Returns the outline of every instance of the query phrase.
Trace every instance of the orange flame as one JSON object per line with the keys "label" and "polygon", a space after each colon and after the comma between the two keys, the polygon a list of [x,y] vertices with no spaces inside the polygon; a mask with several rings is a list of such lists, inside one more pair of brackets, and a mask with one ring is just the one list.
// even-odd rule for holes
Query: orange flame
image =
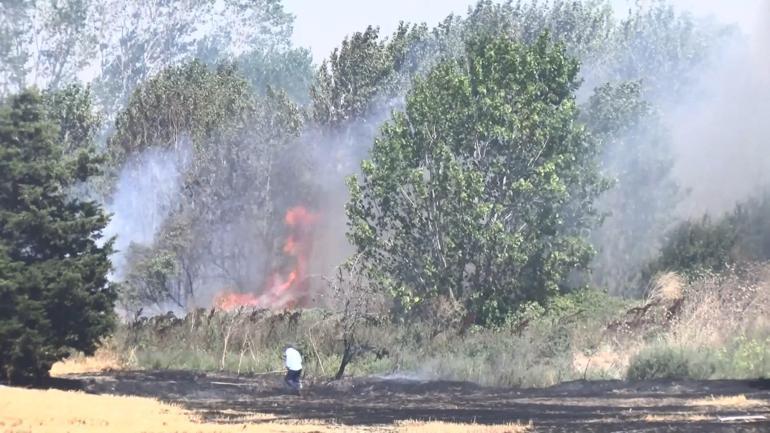
{"label": "orange flame", "polygon": [[293,259],[293,267],[284,278],[280,272],[274,272],[269,278],[264,291],[260,294],[227,292],[219,294],[213,302],[216,308],[229,311],[239,307],[258,307],[284,309],[303,304],[307,301],[309,287],[307,283],[307,271],[308,257],[312,250],[312,229],[318,218],[318,214],[312,212],[301,206],[296,206],[287,211],[283,222],[288,228],[289,234],[283,246],[283,252]]}

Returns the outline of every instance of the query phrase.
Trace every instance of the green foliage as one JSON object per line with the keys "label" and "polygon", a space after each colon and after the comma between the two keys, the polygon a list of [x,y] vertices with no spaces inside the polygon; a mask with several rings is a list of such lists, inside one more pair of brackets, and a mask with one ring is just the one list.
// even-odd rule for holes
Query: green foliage
{"label": "green foliage", "polygon": [[149,147],[173,148],[187,141],[199,146],[214,131],[241,122],[245,113],[254,109],[254,97],[247,82],[231,67],[220,67],[214,72],[198,60],[180,66],[169,68],[140,86],[131,96],[126,107],[116,118],[116,130],[109,142],[111,158],[117,163],[123,162],[129,155],[136,154]]}
{"label": "green foliage", "polygon": [[680,92],[690,84],[697,68],[708,56],[708,47],[725,35],[725,29],[709,27],[696,22],[688,14],[677,13],[669,3],[662,1],[641,3],[629,6],[628,14],[621,10],[623,18],[619,19],[613,14],[613,3],[606,1],[529,1],[523,0],[503,2],[480,0],[465,18],[449,17],[434,30],[435,44],[444,55],[459,56],[464,49],[464,44],[476,37],[506,35],[521,43],[532,43],[544,32],[548,32],[554,40],[563,43],[568,53],[581,61],[585,89],[589,91],[608,82],[644,81],[643,95],[661,96],[665,92]]}
{"label": "green foliage", "polygon": [[138,88],[117,120],[117,130],[110,140],[109,149],[113,164],[117,164],[148,149],[172,149],[182,153],[191,148],[190,162],[182,175],[182,194],[147,252],[141,246],[134,246],[134,254],[129,254],[129,280],[123,285],[126,307],[139,308],[144,303],[160,305],[170,300],[176,306],[185,306],[197,293],[200,286],[214,282],[227,287],[242,288],[258,286],[271,271],[274,258],[282,256],[279,240],[284,229],[282,215],[288,207],[300,202],[312,205],[313,200],[307,189],[314,182],[304,164],[310,156],[299,151],[288,152],[289,147],[295,145],[302,122],[300,110],[283,92],[268,89],[264,96],[256,95],[244,77],[234,68],[224,66],[213,71],[198,61],[181,66],[170,68]]}
{"label": "green foliage", "polygon": [[738,240],[736,228],[731,220],[727,218],[715,222],[705,215],[700,221],[685,221],[673,229],[661,251],[659,257],[650,264],[648,271],[650,275],[658,272],[673,271],[689,275],[696,275],[704,271],[718,271],[725,270],[732,261],[731,255]]}
{"label": "green foliage", "polygon": [[725,379],[750,379],[766,377],[770,374],[770,338],[754,338],[740,335],[729,340],[721,347],[685,347],[659,343],[645,349],[631,359],[627,374],[629,380],[661,379],[687,379],[702,380]]}
{"label": "green foliage", "polygon": [[630,380],[673,379],[707,379],[711,373],[702,369],[704,365],[694,362],[695,358],[701,356],[697,350],[686,348],[676,348],[666,346],[647,348],[631,360],[626,377]]}
{"label": "green foliage", "polygon": [[81,150],[94,151],[96,146],[97,136],[103,125],[103,116],[94,109],[92,102],[92,93],[90,88],[75,84],[70,84],[58,90],[45,92],[43,96],[51,121],[59,126],[59,142],[63,145],[65,154],[75,154]]}
{"label": "green foliage", "polygon": [[95,28],[89,20],[89,11],[92,5],[89,0],[65,0],[54,2],[22,0],[18,1],[3,2],[0,6],[0,98],[21,91],[29,86],[36,85],[42,88],[55,90],[63,87],[75,80],[78,72],[90,61],[97,50],[95,40]]}
{"label": "green foliage", "polygon": [[184,308],[183,290],[173,290],[169,287],[173,282],[173,278],[178,272],[175,255],[170,251],[140,246],[133,243],[129,248],[126,260],[131,266],[124,281],[120,292],[122,304],[126,306],[138,306],[150,304],[162,305],[169,300],[173,301],[176,305]]}
{"label": "green foliage", "polygon": [[766,223],[770,215],[770,192],[766,191],[739,204],[732,211],[715,220],[707,214],[699,220],[682,222],[669,233],[658,257],[648,265],[647,274],[652,275],[659,272],[672,271],[680,272],[692,276],[697,276],[705,271],[720,272],[735,264],[754,261],[765,261],[770,259],[770,229]]}
{"label": "green foliage", "polygon": [[379,38],[379,29],[370,26],[363,32],[357,32],[343,41],[341,47],[335,49],[319,68],[311,89],[313,120],[323,125],[338,126],[345,121],[357,118],[366,118],[372,108],[379,108],[383,104],[389,104],[391,99],[396,97],[404,91],[417,67],[417,62],[411,57],[413,46],[426,37],[427,29],[423,26],[411,26],[402,23],[389,41]]}
{"label": "green foliage", "polygon": [[744,335],[740,335],[736,339],[717,351],[716,357],[718,361],[717,373],[720,377],[740,379],[765,378],[770,374],[770,338],[751,338]]}
{"label": "green foliage", "polygon": [[306,49],[294,49],[282,51],[269,51],[255,50],[239,56],[235,61],[238,68],[257,94],[264,95],[269,87],[283,90],[295,103],[304,104],[309,102],[309,92],[313,77],[313,69],[311,53]]}
{"label": "green foliage", "polygon": [[39,379],[46,375],[52,363],[64,357],[69,349],[92,353],[99,339],[111,331],[115,294],[106,277],[110,269],[111,241],[99,240],[108,219],[96,203],[79,200],[71,196],[71,188],[93,171],[88,153],[82,152],[75,159],[66,157],[58,140],[58,131],[52,123],[40,96],[34,92],[26,92],[11,98],[0,110],[0,373],[6,381],[17,382]]}
{"label": "green foliage", "polygon": [[[575,351],[588,351],[597,346],[607,321],[616,317],[628,305],[597,292],[558,296],[553,302],[560,305],[532,316],[527,324],[515,328],[503,326],[493,329],[474,326],[462,333],[458,327],[433,322],[427,317],[417,321],[402,323],[376,320],[363,316],[357,317],[355,354],[345,371],[346,375],[399,374],[428,378],[470,381],[491,386],[549,386],[559,382],[584,377],[585,369],[574,369],[572,357]],[[181,319],[160,316],[121,326],[115,334],[114,342],[116,350],[125,355],[130,367],[208,370],[224,370],[245,373],[262,373],[280,369],[281,343],[290,341],[298,345],[304,355],[306,375],[318,378],[332,378],[341,362],[351,321],[350,311],[337,314],[316,310],[275,313],[245,310],[231,313],[198,310]],[[363,298],[352,302],[369,302]]]}
{"label": "green foliage", "polygon": [[262,0],[257,2],[248,0],[193,0],[182,2],[166,0],[138,0],[130,3],[114,0],[97,2],[91,9],[91,20],[99,25],[99,75],[94,84],[94,89],[99,101],[108,113],[116,113],[125,103],[136,87],[165,69],[196,59],[208,65],[216,65],[234,60],[244,49],[264,52],[288,50],[294,17],[284,11],[280,0]]}
{"label": "green foliage", "polygon": [[577,87],[577,65],[559,45],[552,45],[544,35],[532,46],[523,46],[506,38],[482,40],[469,44],[464,61],[443,63],[416,84],[407,97],[405,113],[395,114],[374,143],[371,160],[363,162],[361,179],[350,179],[349,236],[367,265],[366,274],[377,286],[391,293],[404,310],[440,294],[466,303],[482,323],[499,322],[519,303],[528,300],[541,301],[558,292],[570,271],[584,269],[592,253],[583,233],[595,222],[592,201],[606,186],[596,169],[596,144],[576,121],[577,113],[573,93]]}

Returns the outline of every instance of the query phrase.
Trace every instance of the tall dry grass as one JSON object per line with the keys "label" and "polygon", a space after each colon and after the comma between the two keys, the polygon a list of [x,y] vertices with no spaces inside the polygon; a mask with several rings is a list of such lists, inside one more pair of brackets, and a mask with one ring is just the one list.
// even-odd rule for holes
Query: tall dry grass
{"label": "tall dry grass", "polygon": [[717,274],[709,274],[688,284],[670,274],[663,276],[656,284],[657,292],[650,296],[650,302],[658,302],[657,308],[646,312],[656,326],[649,327],[649,323],[629,335],[616,347],[629,355],[629,373],[632,378],[663,377],[687,377],[700,379],[719,378],[750,378],[770,375],[770,284],[770,264],[752,264]]}
{"label": "tall dry grass", "polygon": [[62,376],[72,374],[92,373],[113,370],[120,370],[124,368],[126,364],[118,353],[108,344],[105,344],[97,350],[93,356],[85,356],[82,354],[73,354],[68,358],[54,364],[50,371],[51,376]]}

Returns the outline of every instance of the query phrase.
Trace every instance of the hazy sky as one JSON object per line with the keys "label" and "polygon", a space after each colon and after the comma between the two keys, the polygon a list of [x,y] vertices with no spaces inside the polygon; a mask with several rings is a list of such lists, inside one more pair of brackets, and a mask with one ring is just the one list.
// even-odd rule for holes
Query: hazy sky
{"label": "hazy sky", "polygon": [[[425,22],[433,26],[452,12],[464,15],[468,7],[475,4],[477,0],[284,0],[285,9],[296,16],[293,40],[295,44],[312,50],[315,61],[319,61],[328,55],[342,40],[346,35],[356,31],[362,31],[368,24],[380,26],[385,35],[393,32],[401,20],[412,22]],[[699,16],[711,16],[724,23],[739,23],[748,31],[755,20],[760,6],[764,0],[671,0],[675,7],[686,9]],[[609,0],[618,11],[625,11],[637,0]],[[644,3],[652,0],[638,0]]]}

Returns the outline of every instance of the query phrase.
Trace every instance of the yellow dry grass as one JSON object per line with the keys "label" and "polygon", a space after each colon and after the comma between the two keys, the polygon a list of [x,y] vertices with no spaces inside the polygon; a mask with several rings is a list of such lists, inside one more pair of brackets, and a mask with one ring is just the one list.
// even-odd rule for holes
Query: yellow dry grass
{"label": "yellow dry grass", "polygon": [[689,401],[689,405],[694,406],[706,407],[729,408],[737,409],[758,407],[767,405],[767,403],[760,400],[753,399],[749,399],[744,395],[738,395],[734,396],[712,396],[708,398]]}
{"label": "yellow dry grass", "polygon": [[94,355],[88,357],[80,355],[73,356],[62,361],[55,363],[49,372],[53,376],[61,376],[69,374],[79,374],[121,369],[123,365],[120,359],[116,354],[105,349],[98,349]]}
{"label": "yellow dry grass", "polygon": [[523,433],[532,431],[531,425],[514,424],[514,423],[502,425],[487,425],[463,423],[429,422],[404,421],[396,424],[397,432],[402,433],[500,433]]}
{"label": "yellow dry grass", "polygon": [[683,297],[683,288],[684,284],[682,279],[676,272],[667,272],[657,277],[652,283],[648,289],[648,297],[651,302],[657,302],[667,304],[680,299]]}
{"label": "yellow dry grass", "polygon": [[619,348],[608,345],[603,345],[597,351],[588,354],[580,352],[573,353],[572,364],[573,371],[588,378],[593,378],[598,377],[605,378],[622,379],[628,367],[630,358],[632,355],[631,351],[627,348],[622,351],[618,350]]}
{"label": "yellow dry grass", "polygon": [[496,433],[523,433],[531,430],[530,426],[515,424],[485,426],[477,424],[456,424],[437,422],[402,421],[392,425],[371,427],[345,426],[302,420],[283,420],[272,415],[232,411],[221,411],[221,418],[229,423],[205,422],[194,412],[149,398],[86,394],[81,392],[69,392],[54,390],[41,391],[0,386],[0,432],[7,433],[242,433],[335,433],[371,431],[401,433],[448,433],[459,432]]}
{"label": "yellow dry grass", "polygon": [[692,413],[671,413],[669,414],[648,414],[642,417],[642,420],[646,422],[694,422],[714,420],[714,417],[702,414]]}

